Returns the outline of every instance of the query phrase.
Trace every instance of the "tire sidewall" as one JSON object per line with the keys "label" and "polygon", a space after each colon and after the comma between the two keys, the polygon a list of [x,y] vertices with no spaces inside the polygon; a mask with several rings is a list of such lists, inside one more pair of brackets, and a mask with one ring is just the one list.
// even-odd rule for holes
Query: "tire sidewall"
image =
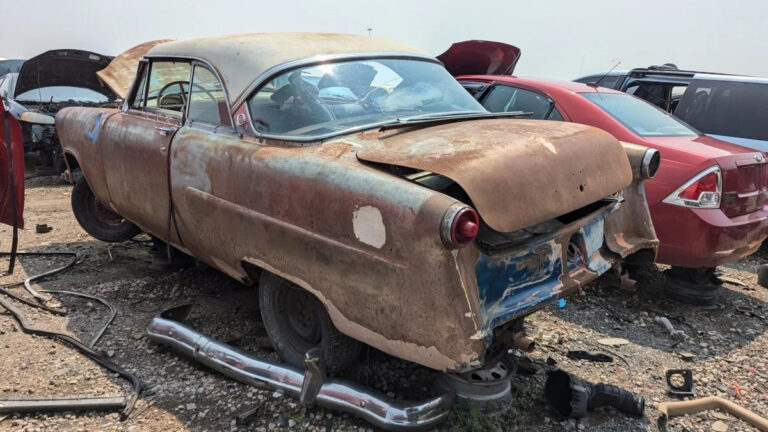
{"label": "tire sidewall", "polygon": [[[300,352],[280,333],[286,331],[286,326],[279,315],[278,298],[281,290],[292,289],[301,289],[270,273],[264,272],[261,276],[259,282],[259,308],[269,337],[275,350],[284,361],[303,370],[304,352]],[[311,299],[317,303],[311,306],[321,327],[321,341],[319,345],[327,371],[332,374],[339,372],[348,366],[351,357],[357,357],[349,353],[356,351],[359,352],[359,343],[342,334],[336,329],[322,303],[310,294]],[[346,351],[339,352],[335,350],[341,345],[345,345]]]}
{"label": "tire sidewall", "polygon": [[107,242],[120,242],[130,240],[142,231],[136,225],[126,219],[118,225],[110,225],[100,220],[92,211],[91,202],[97,199],[91,190],[84,176],[80,176],[76,181],[72,192],[71,199],[73,212],[77,221],[86,232],[97,239]]}

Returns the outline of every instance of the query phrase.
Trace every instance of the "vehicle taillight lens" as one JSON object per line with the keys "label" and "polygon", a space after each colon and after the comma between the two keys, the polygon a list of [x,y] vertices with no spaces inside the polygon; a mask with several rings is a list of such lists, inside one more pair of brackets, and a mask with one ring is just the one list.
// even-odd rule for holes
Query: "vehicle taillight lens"
{"label": "vehicle taillight lens", "polygon": [[713,166],[700,173],[667,197],[664,202],[687,207],[702,208],[719,208],[722,192],[722,182],[721,171],[718,166]]}
{"label": "vehicle taillight lens", "polygon": [[471,244],[477,236],[479,231],[479,216],[475,210],[467,206],[461,205],[462,206],[452,207],[446,214],[443,221],[441,235],[446,246],[450,248],[462,248]]}

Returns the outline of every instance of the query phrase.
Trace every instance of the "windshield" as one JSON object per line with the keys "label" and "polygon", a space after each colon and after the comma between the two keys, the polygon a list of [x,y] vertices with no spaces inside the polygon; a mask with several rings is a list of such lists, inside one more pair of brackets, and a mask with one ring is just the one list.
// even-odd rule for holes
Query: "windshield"
{"label": "windshield", "polygon": [[592,92],[590,93],[581,93],[581,95],[595,104],[637,135],[645,137],[660,136],[695,136],[699,133],[665,112],[650,104],[638,98],[625,94]]}
{"label": "windshield", "polygon": [[16,96],[15,99],[20,102],[64,102],[68,101],[93,102],[108,102],[108,98],[104,95],[95,91],[88,89],[76,87],[60,86],[51,86],[28,91]]}
{"label": "windshield", "polygon": [[441,65],[427,61],[399,59],[375,59],[316,65],[288,71],[278,76],[259,89],[248,101],[255,130],[262,133],[309,138],[341,133],[347,130],[393,122],[410,117],[454,114],[472,112],[486,113],[482,107]]}
{"label": "windshield", "polygon": [[675,115],[705,133],[709,134],[763,140],[768,140],[768,88],[767,84],[731,81],[705,80],[694,80],[689,86],[675,111]]}

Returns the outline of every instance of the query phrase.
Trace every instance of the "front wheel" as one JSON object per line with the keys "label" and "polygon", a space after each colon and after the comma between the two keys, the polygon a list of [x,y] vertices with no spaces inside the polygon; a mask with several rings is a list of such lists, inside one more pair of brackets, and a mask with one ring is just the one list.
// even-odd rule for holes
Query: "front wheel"
{"label": "front wheel", "polygon": [[79,176],[72,191],[71,199],[74,216],[83,229],[93,237],[106,242],[121,242],[129,240],[142,232],[139,227],[114,212],[99,202],[91,190],[84,176]]}
{"label": "front wheel", "polygon": [[329,374],[338,373],[355,361],[362,347],[361,343],[339,332],[334,326],[326,310],[319,300],[307,291],[295,286],[289,282],[270,273],[264,272],[259,280],[259,297],[260,311],[269,337],[275,350],[284,361],[299,368],[303,368],[304,353],[317,346],[322,354],[324,363]]}

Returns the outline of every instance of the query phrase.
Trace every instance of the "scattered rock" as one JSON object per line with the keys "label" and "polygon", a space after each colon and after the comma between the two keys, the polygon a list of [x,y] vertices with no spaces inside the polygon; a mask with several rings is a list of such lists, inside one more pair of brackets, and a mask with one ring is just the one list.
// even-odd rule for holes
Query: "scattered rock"
{"label": "scattered rock", "polygon": [[627,339],[619,338],[605,338],[601,339],[598,339],[597,342],[602,345],[609,346],[619,346],[629,344],[629,342]]}
{"label": "scattered rock", "polygon": [[719,420],[714,422],[711,426],[711,430],[717,432],[727,432],[729,428],[727,424],[722,421]]}

